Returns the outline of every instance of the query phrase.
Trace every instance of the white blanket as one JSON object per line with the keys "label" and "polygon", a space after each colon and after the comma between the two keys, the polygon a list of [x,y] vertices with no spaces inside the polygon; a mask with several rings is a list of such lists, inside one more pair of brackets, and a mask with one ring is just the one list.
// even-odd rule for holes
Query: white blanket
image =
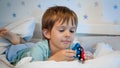
{"label": "white blanket", "polygon": [[27,62],[31,60],[30,59],[28,56],[28,58],[24,58],[21,62],[22,63],[17,64],[15,68],[120,68],[120,51],[115,51],[113,52],[112,52],[109,54],[102,56],[96,58],[91,60],[86,60],[84,64],[81,63],[76,60],[74,61],[68,61],[70,62],[64,61],[60,62],[50,61],[43,61],[31,62]]}

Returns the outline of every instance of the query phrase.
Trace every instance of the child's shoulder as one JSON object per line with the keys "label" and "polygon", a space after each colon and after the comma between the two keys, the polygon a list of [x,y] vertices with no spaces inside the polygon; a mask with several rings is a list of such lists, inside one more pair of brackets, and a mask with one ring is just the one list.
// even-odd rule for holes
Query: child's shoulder
{"label": "child's shoulder", "polygon": [[46,40],[42,40],[36,43],[34,48],[37,49],[49,49],[48,41]]}
{"label": "child's shoulder", "polygon": [[38,44],[47,45],[48,44],[48,40],[40,40],[40,41],[35,44]]}

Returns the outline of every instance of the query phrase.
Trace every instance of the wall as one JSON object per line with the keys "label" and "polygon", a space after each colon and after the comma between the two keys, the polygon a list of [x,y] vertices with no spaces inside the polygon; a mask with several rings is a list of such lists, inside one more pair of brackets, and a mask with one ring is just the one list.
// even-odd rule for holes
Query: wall
{"label": "wall", "polygon": [[[30,17],[34,17],[39,20],[37,21],[40,22],[41,22],[41,19],[42,15],[47,8],[51,6],[59,5],[63,5],[68,7],[76,12],[77,15],[79,20],[79,25],[77,31],[78,35],[79,33],[82,34],[99,34],[116,35],[120,35],[120,0],[0,0],[0,28],[1,28],[8,25],[12,23],[16,23],[17,21],[25,19]],[[96,42],[93,41],[98,41],[99,43],[99,40],[95,38],[89,39],[88,38],[88,37],[84,39],[86,40],[85,42],[83,42],[87,44],[84,45],[89,45],[89,43],[91,44]],[[113,37],[111,41],[116,41],[112,44],[118,44],[115,46],[118,46],[120,44],[115,42],[119,42],[119,38],[113,39]],[[109,38],[107,39],[103,37],[99,39],[102,39],[103,41],[101,42],[104,42],[104,40],[109,40]],[[93,40],[87,43],[87,40]],[[82,38],[83,40],[84,38],[84,37]]]}
{"label": "wall", "polygon": [[[79,21],[79,25],[85,26],[83,27],[79,26],[77,32],[78,33],[94,33],[96,34],[101,33],[101,31],[99,31],[104,29],[104,31],[102,31],[102,33],[109,34],[120,34],[120,4],[120,0],[0,0],[0,27],[2,27],[14,22],[18,22],[16,21],[21,20],[30,17],[37,17],[35,18],[40,20],[38,21],[40,22],[42,15],[47,8],[51,6],[58,5],[62,5],[66,6],[75,11],[78,16]],[[93,28],[100,27],[98,28],[102,27],[102,25],[104,28],[94,30],[96,29]],[[103,24],[107,25],[107,27],[104,26],[103,25]],[[111,23],[113,25],[111,26]],[[110,28],[112,27],[113,27],[114,28]],[[93,25],[94,24],[96,25]],[[114,31],[116,32],[113,32]]]}

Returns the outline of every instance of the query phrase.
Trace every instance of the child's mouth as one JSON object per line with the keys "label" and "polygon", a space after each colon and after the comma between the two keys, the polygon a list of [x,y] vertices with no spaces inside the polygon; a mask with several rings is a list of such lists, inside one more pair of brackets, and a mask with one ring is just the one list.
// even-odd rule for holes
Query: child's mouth
{"label": "child's mouth", "polygon": [[66,40],[62,41],[64,44],[68,44],[72,41]]}

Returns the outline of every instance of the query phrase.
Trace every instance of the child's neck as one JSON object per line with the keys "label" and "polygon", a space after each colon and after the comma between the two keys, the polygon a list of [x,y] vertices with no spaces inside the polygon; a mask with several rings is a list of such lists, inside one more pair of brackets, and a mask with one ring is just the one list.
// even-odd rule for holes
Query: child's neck
{"label": "child's neck", "polygon": [[50,48],[51,52],[50,54],[53,55],[60,50],[55,49],[51,49]]}
{"label": "child's neck", "polygon": [[56,47],[52,44],[50,43],[50,39],[48,42],[49,42],[50,53],[51,57],[53,55],[60,50],[60,49]]}
{"label": "child's neck", "polygon": [[50,46],[50,55],[52,56],[53,55],[61,49],[56,48],[52,46]]}

